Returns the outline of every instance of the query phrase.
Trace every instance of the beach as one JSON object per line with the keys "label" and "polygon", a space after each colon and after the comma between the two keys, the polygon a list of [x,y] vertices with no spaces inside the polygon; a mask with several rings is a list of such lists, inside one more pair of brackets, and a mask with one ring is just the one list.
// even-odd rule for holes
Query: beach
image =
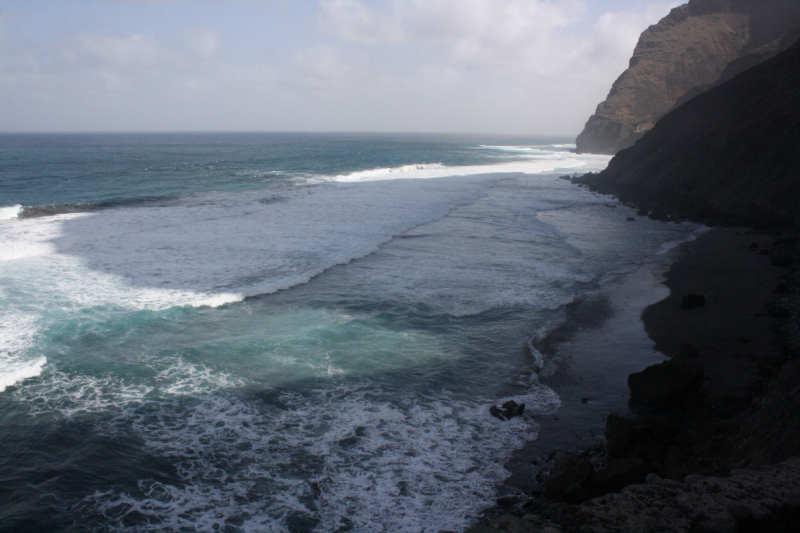
{"label": "beach", "polygon": [[[525,453],[518,454],[506,491],[531,495],[512,506],[499,507],[488,513],[485,522],[467,531],[541,531],[550,526],[562,531],[606,531],[668,530],[673,531],[709,531],[726,525],[735,528],[743,523],[779,527],[797,523],[797,503],[792,497],[776,498],[772,512],[760,512],[764,493],[747,500],[759,491],[796,494],[800,477],[792,462],[771,468],[797,454],[796,394],[798,379],[792,312],[795,299],[789,258],[795,243],[786,236],[740,228],[716,228],[681,246],[671,257],[676,261],[663,272],[662,296],[649,304],[641,280],[658,270],[651,267],[629,276],[623,287],[637,287],[636,296],[620,307],[629,291],[616,291],[616,312],[598,328],[583,330],[555,352],[586,359],[587,354],[612,350],[625,362],[605,363],[606,384],[621,393],[617,401],[593,410],[591,372],[579,372],[588,365],[571,365],[575,374],[554,387],[564,401],[558,419],[542,420],[543,429],[564,423],[569,426],[558,442],[541,438]],[[628,374],[669,358],[688,359],[703,366],[704,378],[700,391],[658,406],[631,400],[625,382]],[[570,452],[592,463],[593,473],[578,483],[583,491],[576,502],[576,494],[547,494],[547,476],[560,474],[552,463]],[[716,497],[698,496],[697,481],[722,475],[714,487],[746,474],[766,476],[757,487],[745,488],[736,498],[721,488]],[[693,494],[698,500],[695,515],[683,511],[681,521],[669,522],[667,509]],[[609,472],[633,483],[610,503],[601,493],[616,492],[622,487],[599,486],[599,480],[610,481]],[[693,309],[682,309],[683,298],[690,294],[705,297],[705,303]],[[712,516],[702,512],[702,507],[723,509]],[[521,473],[525,466],[539,474],[539,478]],[[751,501],[735,510],[732,501]],[[629,351],[618,350],[619,342],[628,342]],[[781,470],[785,475],[779,479],[767,475]],[[663,508],[657,515],[647,514],[654,508]]]}

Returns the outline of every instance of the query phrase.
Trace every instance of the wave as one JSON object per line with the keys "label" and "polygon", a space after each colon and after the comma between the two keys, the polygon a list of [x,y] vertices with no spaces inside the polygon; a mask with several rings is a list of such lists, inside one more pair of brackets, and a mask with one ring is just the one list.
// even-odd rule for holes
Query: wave
{"label": "wave", "polygon": [[[409,394],[388,402],[374,383],[359,387],[343,383],[304,394],[288,392],[281,395],[278,406],[250,403],[230,395],[206,396],[193,403],[165,402],[123,412],[111,424],[138,434],[152,453],[176,459],[181,484],[169,484],[150,479],[140,481],[140,491],[131,493],[118,488],[88,496],[84,501],[94,509],[116,531],[176,531],[203,525],[203,530],[224,529],[231,517],[240,521],[242,530],[284,531],[292,520],[313,524],[314,531],[378,531],[412,532],[465,529],[476,512],[494,502],[496,485],[509,475],[503,464],[517,448],[538,435],[537,416],[555,413],[561,401],[549,388],[538,386],[527,395],[514,398],[527,406],[525,415],[504,423],[490,416],[487,401],[465,401]],[[124,518],[135,515],[147,517],[144,525],[129,526]],[[224,469],[226,482],[219,484],[217,476]]]}
{"label": "wave", "polygon": [[420,171],[440,170],[448,168],[441,163],[424,163],[420,164],[403,165],[396,167],[384,167],[360,171],[356,171],[348,174],[335,176],[333,179],[337,181],[369,181],[375,179],[389,179],[403,177],[407,176],[392,176],[396,174],[405,174],[416,173]]}
{"label": "wave", "polygon": [[24,206],[18,204],[18,205],[7,207],[0,207],[0,220],[5,220],[10,219],[17,218],[21,212]]}
{"label": "wave", "polygon": [[479,148],[499,151],[525,154],[535,152],[556,155],[575,149],[575,144],[553,144],[551,145],[537,145],[523,146],[501,145],[480,145]]}
{"label": "wave", "polygon": [[44,356],[32,358],[26,354],[31,346],[32,339],[36,331],[35,322],[35,317],[27,314],[12,313],[0,315],[0,392],[24,380],[40,375],[47,360]]}
{"label": "wave", "polygon": [[[172,201],[176,201],[177,197],[165,196],[148,196],[144,197],[125,199],[113,199],[100,202],[88,203],[71,203],[47,204],[32,206],[20,206],[16,215],[17,218],[30,218],[50,216],[65,214],[93,212],[101,211],[121,207],[138,207],[162,205],[166,202]],[[2,210],[0,210],[0,219],[2,219]]]}
{"label": "wave", "polygon": [[427,179],[458,176],[505,173],[539,174],[579,169],[586,172],[603,170],[612,157],[593,154],[576,154],[565,151],[559,152],[544,150],[539,147],[485,147],[483,148],[495,148],[510,151],[524,152],[529,154],[525,160],[481,165],[449,166],[439,163],[410,165],[388,168],[378,168],[334,176],[329,180],[341,182],[355,182],[400,179]]}
{"label": "wave", "polygon": [[42,356],[34,360],[24,361],[14,360],[6,357],[0,358],[0,392],[4,392],[7,388],[27,379],[39,376],[43,368],[47,361],[46,357]]}
{"label": "wave", "polygon": [[100,211],[89,216],[36,217],[4,229],[0,261],[5,261],[10,283],[38,295],[47,286],[48,299],[58,298],[63,306],[113,305],[127,308],[156,310],[176,306],[219,306],[303,284],[328,269],[374,253],[379,247],[407,230],[444,217],[453,207],[473,201],[482,194],[487,180],[456,180],[445,183],[414,184],[400,181],[354,187],[331,183],[310,187],[288,187],[266,198],[263,190],[240,193],[211,193],[181,199],[176,205]]}

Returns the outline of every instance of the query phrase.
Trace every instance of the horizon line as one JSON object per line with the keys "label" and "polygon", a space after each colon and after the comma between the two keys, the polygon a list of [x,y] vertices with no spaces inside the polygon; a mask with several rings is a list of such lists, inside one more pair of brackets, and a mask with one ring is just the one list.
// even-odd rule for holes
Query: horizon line
{"label": "horizon line", "polygon": [[57,131],[0,131],[0,135],[110,135],[143,134],[151,135],[160,134],[170,135],[181,134],[358,134],[381,135],[460,135],[471,136],[488,135],[511,136],[553,137],[575,138],[578,134],[540,133],[511,133],[432,131],[394,131],[384,130],[380,131],[360,130],[115,130]]}

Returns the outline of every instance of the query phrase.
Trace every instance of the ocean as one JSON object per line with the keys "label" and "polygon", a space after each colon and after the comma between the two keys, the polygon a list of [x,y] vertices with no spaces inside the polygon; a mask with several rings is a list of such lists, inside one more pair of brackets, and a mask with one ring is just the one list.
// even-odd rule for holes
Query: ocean
{"label": "ocean", "polygon": [[[568,320],[567,307],[586,296],[612,290],[609,283],[698,234],[700,226],[632,217],[635,211],[558,177],[605,168],[609,157],[571,153],[571,139],[523,136],[267,133],[265,134],[106,134],[0,135],[0,530],[12,532],[346,532],[433,532],[463,529],[496,498],[512,452],[539,436],[537,417],[558,413],[560,395],[537,377],[546,362],[536,344]],[[524,415],[504,422],[490,415],[489,407],[511,399],[525,404]]]}

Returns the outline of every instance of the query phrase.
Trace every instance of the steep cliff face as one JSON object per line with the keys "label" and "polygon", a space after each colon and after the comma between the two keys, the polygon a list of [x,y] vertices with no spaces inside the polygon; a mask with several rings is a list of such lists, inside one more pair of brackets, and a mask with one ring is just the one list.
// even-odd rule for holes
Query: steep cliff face
{"label": "steep cliff face", "polygon": [[579,152],[612,154],[633,144],[675,105],[782,51],[794,41],[786,36],[800,24],[800,0],[691,0],[688,4],[673,9],[669,15],[643,33],[636,47],[628,69],[616,80],[606,100],[599,105],[576,141]]}
{"label": "steep cliff face", "polygon": [[699,95],[667,114],[633,146],[618,153],[603,172],[582,178],[591,188],[618,195],[622,201],[631,201],[647,209],[666,212],[704,222],[752,225],[800,225],[800,41],[780,54]]}

